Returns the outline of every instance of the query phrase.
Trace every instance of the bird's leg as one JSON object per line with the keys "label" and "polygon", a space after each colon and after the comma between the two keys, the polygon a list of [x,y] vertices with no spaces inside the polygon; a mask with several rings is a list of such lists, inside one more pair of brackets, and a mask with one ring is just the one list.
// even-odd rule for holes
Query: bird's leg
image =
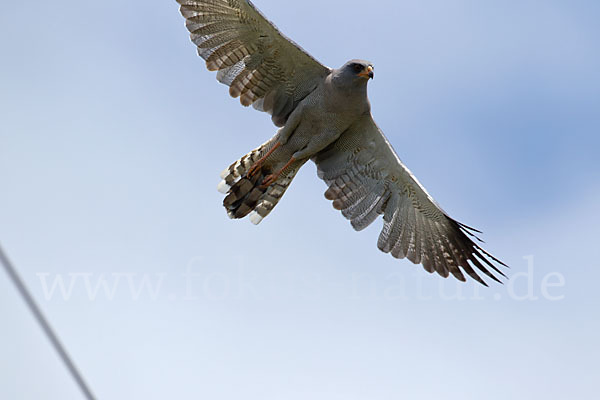
{"label": "bird's leg", "polygon": [[283,127],[278,130],[277,135],[278,142],[279,142],[285,145],[296,129],[299,125],[301,121],[304,107],[300,104],[291,114]]}
{"label": "bird's leg", "polygon": [[252,165],[247,174],[250,177],[254,176],[259,171],[261,167],[263,162],[281,145],[285,145],[300,123],[303,109],[302,106],[298,106],[292,113],[288,118],[288,120],[284,126],[277,131],[276,138],[277,142],[275,144],[267,153]]}
{"label": "bird's leg", "polygon": [[296,161],[295,157],[291,157],[289,161],[277,172],[275,174],[271,174],[265,177],[261,185],[261,188],[265,188],[269,186],[275,182],[284,170],[286,170],[292,163]]}
{"label": "bird's leg", "polygon": [[338,139],[342,132],[336,131],[325,131],[318,136],[311,139],[307,146],[296,152],[291,156],[296,159],[301,159],[313,157],[316,154]]}
{"label": "bird's leg", "polygon": [[268,152],[253,164],[250,168],[247,173],[247,176],[251,177],[255,175],[261,169],[263,162],[282,144],[278,141]]}

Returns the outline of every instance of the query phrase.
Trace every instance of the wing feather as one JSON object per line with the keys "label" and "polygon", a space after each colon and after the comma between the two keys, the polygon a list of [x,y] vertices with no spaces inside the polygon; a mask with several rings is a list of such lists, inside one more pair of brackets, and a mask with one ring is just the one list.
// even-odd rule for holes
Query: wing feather
{"label": "wing feather", "polygon": [[317,61],[300,47],[284,35],[248,0],[177,0],[194,44],[198,47],[198,53],[206,62],[207,69],[218,72],[217,79],[222,83],[230,86],[230,96],[240,98],[240,103],[245,106],[253,105],[256,109],[270,113],[276,126],[282,126],[300,101],[316,88],[321,80],[330,73],[330,69]]}
{"label": "wing feather", "polygon": [[465,281],[465,273],[483,285],[487,285],[478,272],[499,283],[498,276],[506,277],[499,267],[506,265],[483,249],[474,241],[479,239],[471,232],[480,232],[450,218],[437,204],[412,174],[402,163],[383,134],[369,115],[365,115],[347,131],[342,134],[338,140],[315,156],[313,160],[317,165],[318,176],[327,183],[326,198],[333,201],[334,207],[340,210],[356,230],[363,229],[375,220],[378,215],[383,215],[383,227],[379,236],[377,245],[379,249],[397,258],[407,258],[415,264],[421,264],[430,273],[436,272],[443,277],[453,276],[460,281]]}

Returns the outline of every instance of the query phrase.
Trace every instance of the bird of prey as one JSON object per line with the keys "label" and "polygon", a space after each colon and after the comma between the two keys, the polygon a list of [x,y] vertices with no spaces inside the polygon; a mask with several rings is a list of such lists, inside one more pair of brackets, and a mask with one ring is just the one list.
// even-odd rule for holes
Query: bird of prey
{"label": "bird of prey", "polygon": [[372,118],[366,85],[374,76],[374,65],[367,61],[354,59],[335,69],[324,66],[283,34],[249,0],[177,0],[194,44],[210,71],[217,71],[217,80],[229,87],[229,94],[242,104],[270,114],[273,122],[279,128],[275,135],[264,144],[240,158],[223,171],[218,189],[226,194],[223,203],[230,218],[248,217],[256,225],[270,213],[280,200],[299,169],[310,159],[316,164],[319,176],[329,186],[324,195],[348,219],[355,230],[362,230],[382,215],[383,227],[377,243],[379,249],[397,258],[407,258],[415,264],[422,264],[426,271],[447,277],[451,274],[461,281],[465,281],[465,273],[480,283],[487,286],[476,270],[499,282],[497,275],[505,276],[498,266],[507,266],[476,244],[475,230],[453,219],[443,211],[410,171],[406,168]]}

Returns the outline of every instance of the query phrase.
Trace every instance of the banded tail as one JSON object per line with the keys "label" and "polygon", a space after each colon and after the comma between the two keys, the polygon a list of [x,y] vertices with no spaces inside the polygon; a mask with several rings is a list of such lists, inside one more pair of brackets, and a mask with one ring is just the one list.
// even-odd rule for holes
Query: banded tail
{"label": "banded tail", "polygon": [[275,182],[266,187],[261,186],[266,177],[281,168],[277,163],[269,162],[269,158],[263,163],[259,171],[250,177],[246,174],[254,164],[274,146],[275,141],[270,140],[258,148],[253,150],[235,162],[221,173],[222,180],[216,188],[222,193],[227,194],[222,204],[226,208],[228,216],[233,219],[239,219],[248,216],[251,222],[257,226],[272,210],[277,204],[289,186],[297,172],[304,162],[298,162],[293,164],[282,173]]}

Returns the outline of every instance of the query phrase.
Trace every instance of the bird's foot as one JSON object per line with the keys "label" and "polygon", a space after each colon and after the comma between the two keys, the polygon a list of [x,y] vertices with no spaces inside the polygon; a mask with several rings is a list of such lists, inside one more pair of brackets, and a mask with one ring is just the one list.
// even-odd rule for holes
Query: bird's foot
{"label": "bird's foot", "polygon": [[289,161],[277,172],[274,174],[267,175],[264,179],[261,185],[261,188],[265,189],[266,188],[275,182],[278,178],[292,163],[296,161],[295,157],[291,157]]}
{"label": "bird's foot", "polygon": [[281,144],[282,143],[278,142],[273,146],[272,146],[270,150],[263,156],[252,165],[248,171],[247,174],[248,177],[252,177],[258,173],[261,169],[264,162]]}
{"label": "bird's foot", "polygon": [[262,167],[263,162],[260,160],[259,160],[252,165],[248,171],[247,174],[248,177],[252,177],[256,175],[260,170]]}
{"label": "bird's foot", "polygon": [[263,189],[267,188],[269,186],[275,182],[279,176],[279,173],[275,174],[271,174],[266,176],[263,181],[260,187]]}

